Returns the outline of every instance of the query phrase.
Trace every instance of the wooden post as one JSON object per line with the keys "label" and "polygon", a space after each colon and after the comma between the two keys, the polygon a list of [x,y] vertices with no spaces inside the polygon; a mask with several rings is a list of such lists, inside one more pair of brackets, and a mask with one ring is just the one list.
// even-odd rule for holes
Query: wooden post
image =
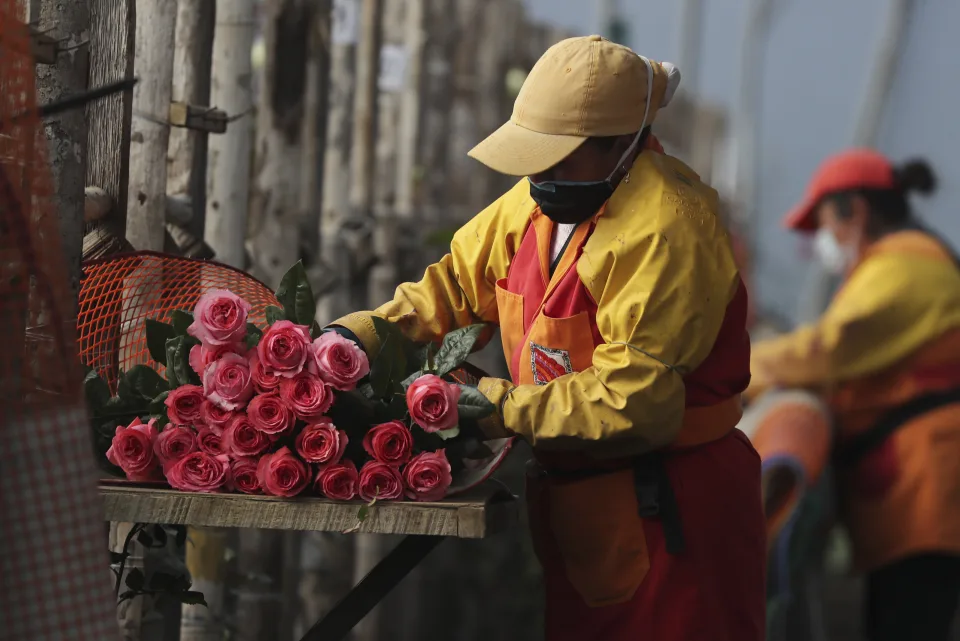
{"label": "wooden post", "polygon": [[253,137],[251,52],[255,29],[254,0],[217,0],[213,47],[210,102],[237,118],[223,134],[212,136],[208,141],[206,210],[204,232],[204,239],[214,250],[219,261],[238,268],[246,267],[245,243],[249,202],[249,184]]}
{"label": "wooden post", "polygon": [[321,218],[319,226],[321,259],[328,264],[337,266],[339,270],[338,282],[333,290],[324,294],[318,304],[318,318],[323,325],[350,312],[350,287],[353,279],[352,258],[344,244],[344,223],[348,220],[350,208],[352,132],[356,58],[356,44],[359,27],[360,0],[334,0],[332,7],[332,18],[326,142],[324,153]]}
{"label": "wooden post", "polygon": [[264,5],[264,44],[266,52],[266,64],[259,79],[260,93],[258,102],[255,157],[255,173],[251,198],[252,231],[249,246],[253,263],[252,272],[272,288],[277,287],[285,271],[301,256],[299,227],[302,151],[301,136],[304,129],[307,76],[306,65],[309,32],[314,5],[307,0],[268,0]]}
{"label": "wooden post", "polygon": [[[84,229],[84,195],[87,149],[87,129],[83,110],[72,110],[44,120],[44,131],[48,144],[48,152],[65,261],[73,303],[64,320],[69,321],[76,317],[76,298],[79,290],[80,268]],[[90,12],[87,3],[83,2],[65,4],[51,0],[40,0],[36,25],[38,30],[58,41],[58,48],[70,49],[59,54],[54,65],[36,65],[36,88],[38,104],[45,104],[85,90],[87,85],[88,48],[84,47],[90,27]]]}
{"label": "wooden post", "polygon": [[136,19],[135,70],[140,81],[134,90],[134,117],[131,128],[130,179],[127,204],[128,208],[127,238],[136,249],[162,251],[164,246],[166,194],[166,163],[169,134],[168,116],[171,96],[176,15],[177,5],[173,2],[143,2],[138,7]]}
{"label": "wooden post", "polygon": [[225,632],[223,624],[223,603],[227,588],[225,581],[226,577],[226,549],[230,531],[222,528],[205,528],[189,527],[187,547],[185,553],[185,563],[192,579],[192,589],[203,593],[208,607],[197,605],[182,605],[179,641],[221,641],[224,637]]}

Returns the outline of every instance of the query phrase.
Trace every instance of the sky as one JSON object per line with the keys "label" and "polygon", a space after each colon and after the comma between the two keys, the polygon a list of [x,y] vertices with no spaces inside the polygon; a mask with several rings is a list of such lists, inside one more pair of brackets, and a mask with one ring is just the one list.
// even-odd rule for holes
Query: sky
{"label": "sky", "polygon": [[[800,319],[812,275],[803,243],[779,226],[780,217],[802,196],[807,180],[823,158],[850,145],[870,70],[886,19],[888,0],[780,0],[767,45],[760,130],[760,222],[755,295],[762,309],[795,321]],[[933,198],[916,203],[917,213],[960,247],[960,161],[956,115],[960,113],[960,74],[956,63],[960,55],[960,3],[955,0],[918,0],[907,30],[904,52],[896,67],[892,90],[876,146],[897,162],[924,155],[939,174],[941,189]],[[745,29],[748,0],[704,0],[705,10],[699,87],[680,86],[732,111],[738,95],[739,48]],[[630,24],[630,46],[637,52],[659,60],[676,61],[679,49],[679,0],[620,0],[621,13]],[[532,18],[566,27],[576,36],[598,31],[594,2],[587,0],[525,0]]]}

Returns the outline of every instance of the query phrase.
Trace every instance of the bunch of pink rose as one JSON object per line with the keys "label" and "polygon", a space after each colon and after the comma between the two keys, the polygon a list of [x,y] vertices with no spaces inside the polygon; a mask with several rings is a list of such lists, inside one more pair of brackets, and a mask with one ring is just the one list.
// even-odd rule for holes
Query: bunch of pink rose
{"label": "bunch of pink rose", "polygon": [[[404,419],[340,430],[328,415],[340,394],[352,392],[371,371],[367,356],[355,343],[332,331],[311,339],[310,327],[279,319],[266,328],[253,348],[247,319],[251,305],[228,290],[216,290],[201,296],[186,333],[199,342],[189,349],[189,365],[202,384],[182,384],[169,390],[165,398],[166,420],[153,418],[144,423],[138,418],[126,426],[118,426],[106,457],[133,481],[164,480],[178,490],[196,492],[232,491],[290,497],[310,492],[336,500],[396,500],[404,497],[427,501],[443,499],[452,481],[450,465],[443,450],[418,452],[410,424]],[[416,379],[406,390],[408,416],[425,432],[439,432],[456,427],[459,387],[430,374]],[[349,431],[363,443],[348,457]]]}

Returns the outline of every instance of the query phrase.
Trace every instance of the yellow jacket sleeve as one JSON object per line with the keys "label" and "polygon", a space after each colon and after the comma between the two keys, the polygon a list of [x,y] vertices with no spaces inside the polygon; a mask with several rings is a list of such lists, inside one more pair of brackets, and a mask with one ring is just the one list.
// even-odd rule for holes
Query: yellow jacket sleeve
{"label": "yellow jacket sleeve", "polygon": [[758,389],[773,387],[800,387],[821,388],[882,371],[907,357],[931,340],[960,325],[960,272],[946,253],[899,251],[901,238],[892,237],[878,244],[855,269],[817,323],[802,327],[787,335],[759,343],[753,346],[751,364],[754,385]]}
{"label": "yellow jacket sleeve", "polygon": [[621,184],[587,243],[578,264],[578,274],[598,303],[597,324],[605,343],[594,349],[591,368],[553,380],[545,386],[523,385],[516,388],[506,381],[486,380],[480,390],[500,408],[505,428],[522,436],[539,449],[579,449],[597,457],[621,457],[658,449],[671,443],[678,435],[684,415],[685,395],[683,376],[696,368],[709,354],[721,327],[727,306],[740,282],[728,239],[715,214],[717,202],[715,192],[699,183],[695,174],[670,157],[644,153],[632,168],[630,184]]}
{"label": "yellow jacket sleeve", "polygon": [[436,341],[454,329],[479,322],[498,323],[495,282],[505,276],[529,220],[533,207],[526,180],[517,183],[514,187],[461,228],[454,236],[449,253],[438,262],[428,267],[420,282],[402,284],[397,289],[393,299],[372,312],[356,312],[331,323],[350,330],[359,338],[370,357],[374,358],[381,348],[371,318],[377,316],[397,324],[407,337],[418,342]]}

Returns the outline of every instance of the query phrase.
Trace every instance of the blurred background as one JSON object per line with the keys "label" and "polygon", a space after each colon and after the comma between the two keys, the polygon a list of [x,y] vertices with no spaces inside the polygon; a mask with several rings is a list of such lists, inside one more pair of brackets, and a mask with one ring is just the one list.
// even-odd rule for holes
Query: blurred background
{"label": "blurred background", "polygon": [[[134,93],[89,105],[84,117],[63,117],[46,127],[68,261],[74,264],[136,248],[224,261],[275,287],[287,267],[302,259],[313,283],[321,324],[352,310],[376,306],[444,253],[454,230],[513,184],[465,156],[468,150],[507,119],[524,76],[548,46],[566,37],[599,33],[651,58],[677,63],[683,76],[678,96],[652,126],[668,153],[679,156],[718,190],[752,299],[754,334],[784,331],[821,313],[835,284],[816,267],[808,244],[780,227],[780,218],[801,197],[810,175],[825,156],[853,144],[877,147],[896,161],[924,155],[940,176],[940,190],[918,213],[949,239],[960,240],[960,221],[954,213],[960,167],[950,123],[960,110],[960,84],[955,83],[960,3],[952,0],[306,0],[22,0],[24,20],[35,27],[39,101],[134,74],[142,80]],[[395,543],[382,537],[192,530],[191,539],[210,562],[186,560],[212,605],[208,610],[157,602],[155,611],[129,613],[150,622],[143,639],[295,639],[317,619]],[[541,638],[539,573],[523,528],[487,541],[446,541],[353,633],[358,640],[534,640]],[[848,577],[842,537],[833,546],[824,602],[830,638],[859,639],[859,584]],[[521,447],[497,474],[499,481],[521,495],[526,453]],[[493,375],[506,375],[497,340],[474,360]]]}

